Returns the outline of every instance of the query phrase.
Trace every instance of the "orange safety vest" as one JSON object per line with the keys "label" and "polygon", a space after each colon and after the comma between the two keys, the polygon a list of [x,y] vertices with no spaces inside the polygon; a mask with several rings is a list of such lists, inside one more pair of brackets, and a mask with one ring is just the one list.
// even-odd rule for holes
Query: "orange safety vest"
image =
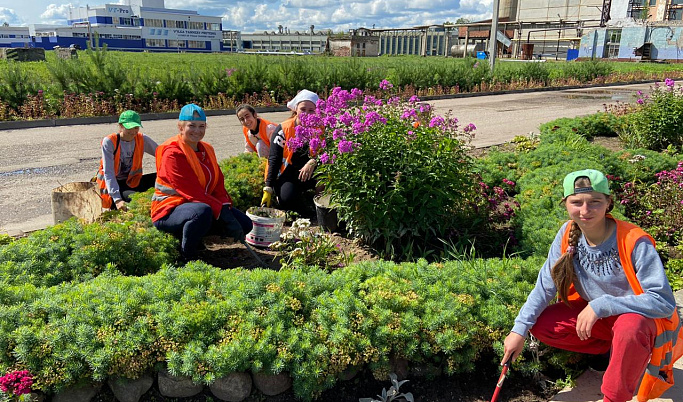
{"label": "orange safety vest", "polygon": [[[132,166],[127,178],[126,182],[129,187],[133,188],[137,187],[140,182],[143,172],[142,163],[144,152],[144,138],[142,133],[138,132],[135,138],[135,147],[133,155],[133,161]],[[106,184],[103,168],[103,161],[101,158],[99,169],[96,178],[96,182],[102,202],[102,208],[112,208],[113,200],[109,194]],[[120,167],[120,134],[114,133],[106,137],[115,145],[114,158],[114,174],[117,175]]]}
{"label": "orange safety vest", "polygon": [[[296,117],[292,117],[284,122],[280,125],[283,132],[285,136],[283,144],[279,144],[283,149],[282,163],[280,169],[278,173],[278,177],[283,173],[286,167],[290,165],[293,153],[290,149],[286,144],[287,140],[295,137],[295,128],[296,126],[295,121]],[[267,179],[269,169],[269,165],[270,164],[266,163],[265,178]]]}
{"label": "orange safety vest", "polygon": [[[683,354],[683,331],[678,314],[675,310],[671,317],[654,319],[657,328],[657,332],[650,360],[640,385],[637,396],[638,402],[643,402],[660,397],[667,389],[674,385],[673,370],[673,365]],[[617,242],[620,261],[634,294],[638,295],[644,292],[637,278],[632,260],[632,254],[636,241],[643,237],[647,237],[654,245],[655,241],[650,235],[636,225],[620,220],[614,219],[616,223]],[[568,246],[570,230],[565,230],[562,240],[561,249],[563,254]],[[581,300],[572,283],[569,291],[568,300]],[[612,219],[611,215],[606,215]]]}
{"label": "orange safety vest", "polygon": [[[169,147],[177,147],[181,149],[190,164],[193,171],[200,183],[202,187],[207,188],[207,193],[212,193],[219,183],[219,174],[214,174],[209,184],[200,163],[193,149],[188,145],[178,135],[169,139],[157,147],[156,154],[156,164],[157,172],[161,172],[161,167],[163,152]],[[166,215],[163,213],[189,201],[183,197],[167,182],[163,178],[160,174],[157,174],[155,185],[155,191],[152,198],[151,211],[152,220],[154,221]],[[213,147],[207,143],[199,141],[199,143],[205,150],[212,168],[213,172],[219,172],[219,168]]]}
{"label": "orange safety vest", "polygon": [[[270,146],[270,139],[268,131],[267,132],[268,127],[272,125],[273,129],[278,125],[264,119],[259,118],[260,121],[258,129],[259,129],[258,135],[261,140],[265,142],[267,146]],[[255,145],[249,141],[249,131],[250,131],[247,127],[243,126],[243,132],[246,142],[255,153],[257,151]]]}

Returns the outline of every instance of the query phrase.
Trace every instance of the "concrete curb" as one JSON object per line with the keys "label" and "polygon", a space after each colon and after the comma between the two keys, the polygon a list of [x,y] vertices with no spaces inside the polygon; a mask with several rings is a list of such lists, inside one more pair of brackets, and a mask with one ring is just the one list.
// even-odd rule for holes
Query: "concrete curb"
{"label": "concrete curb", "polygon": [[[600,84],[566,86],[560,87],[549,87],[483,92],[473,92],[443,95],[426,96],[420,97],[421,101],[427,101],[496,95],[529,93],[581,89],[597,87],[606,87],[659,82],[661,80],[646,80],[642,81],[623,82]],[[95,117],[87,117],[56,119],[34,120],[6,121],[0,121],[0,130],[23,129],[27,128],[50,127],[75,125],[116,123],[119,116],[97,116]],[[164,113],[145,113],[141,114],[142,121],[169,119],[176,119],[179,112],[166,112]],[[272,106],[270,107],[255,107],[256,111],[261,113],[289,111],[286,106]],[[207,116],[219,116],[236,114],[233,109],[223,109],[219,110],[205,110]]]}

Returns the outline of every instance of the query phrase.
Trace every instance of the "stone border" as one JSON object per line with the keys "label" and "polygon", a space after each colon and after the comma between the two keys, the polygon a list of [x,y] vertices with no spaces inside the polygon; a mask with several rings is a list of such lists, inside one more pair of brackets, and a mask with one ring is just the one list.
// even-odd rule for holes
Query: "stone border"
{"label": "stone border", "polygon": [[[591,88],[641,84],[660,82],[660,80],[646,80],[642,81],[623,82],[555,87],[549,87],[533,88],[514,90],[507,90],[484,92],[472,92],[444,95],[437,95],[420,97],[421,101],[441,100],[495,95],[529,93]],[[67,118],[63,119],[28,120],[8,121],[0,121],[0,130],[21,129],[30,128],[93,124],[117,123],[117,116],[97,116],[95,117]],[[142,121],[169,119],[173,119],[177,118],[177,112],[169,112],[165,113],[151,113],[141,114]],[[232,115],[236,112],[231,109],[222,109],[220,110],[206,110],[206,116],[212,116]],[[254,108],[260,113],[279,112],[290,110],[284,106]]]}

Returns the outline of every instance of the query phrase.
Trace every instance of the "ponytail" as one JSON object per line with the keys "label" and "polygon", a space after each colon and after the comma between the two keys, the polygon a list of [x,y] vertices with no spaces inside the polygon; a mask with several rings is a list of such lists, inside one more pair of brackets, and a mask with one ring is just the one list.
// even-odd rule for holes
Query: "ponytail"
{"label": "ponytail", "polygon": [[569,289],[576,279],[575,271],[574,270],[573,257],[581,234],[581,230],[577,224],[573,221],[569,223],[570,227],[566,230],[570,230],[569,239],[569,245],[567,249],[555,263],[551,270],[551,277],[557,289],[559,298],[568,306],[570,306],[568,299]]}

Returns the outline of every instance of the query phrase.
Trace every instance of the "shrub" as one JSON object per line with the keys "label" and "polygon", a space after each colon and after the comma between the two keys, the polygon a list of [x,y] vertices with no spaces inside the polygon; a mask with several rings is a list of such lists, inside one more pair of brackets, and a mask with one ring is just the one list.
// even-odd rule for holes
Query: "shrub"
{"label": "shrub", "polygon": [[[396,257],[406,253],[406,245],[428,246],[469,215],[470,210],[467,201],[474,198],[477,182],[470,172],[472,163],[467,154],[467,142],[474,129],[472,124],[461,129],[456,118],[435,116],[429,105],[419,105],[416,98],[405,104],[395,97],[385,101],[366,95],[362,105],[352,107],[352,103],[364,97],[362,91],[355,89],[348,91],[336,87],[328,99],[319,102],[316,115],[302,115],[302,125],[297,127],[296,137],[289,142],[290,147],[297,148],[307,143],[320,160],[317,176],[336,207],[340,219],[345,221],[350,233],[381,249],[387,255]],[[388,90],[392,85],[384,80],[380,87]]]}
{"label": "shrub", "polygon": [[441,366],[450,374],[472,371],[476,359],[509,331],[516,312],[533,286],[542,259],[469,260],[441,264],[373,262],[327,273],[301,266],[294,270],[223,270],[196,262],[181,268],[167,267],[144,277],[125,277],[112,271],[87,282],[66,284],[51,288],[37,288],[23,284],[0,287],[0,348],[0,373],[22,367],[34,376],[34,389],[50,393],[78,383],[101,381],[120,376],[135,378],[166,361],[169,373],[191,377],[197,383],[209,384],[233,371],[288,372],[293,378],[294,395],[307,401],[336,383],[338,374],[350,367],[370,366],[377,378],[387,378],[390,358],[395,357]]}
{"label": "shrub", "polygon": [[680,230],[683,226],[683,161],[680,161],[676,169],[669,171],[662,171],[654,175],[657,179],[656,183],[625,182],[620,190],[620,202],[625,208],[625,214],[641,227],[647,228],[648,232],[657,240],[665,242],[673,246],[683,241],[683,234]]}
{"label": "shrub", "polygon": [[243,153],[236,156],[220,161],[219,165],[221,170],[224,175],[224,182],[226,190],[233,200],[233,205],[240,210],[245,211],[252,206],[258,206],[260,203],[264,179],[265,165],[266,159],[258,157],[257,153]]}
{"label": "shrub", "polygon": [[681,127],[683,123],[683,86],[676,87],[673,79],[667,79],[664,86],[656,84],[649,96],[645,95],[638,99],[637,103],[642,105],[638,110],[628,116],[629,124],[619,137],[631,148],[645,148],[657,151],[663,150],[670,146],[679,147],[683,146],[683,131]]}

